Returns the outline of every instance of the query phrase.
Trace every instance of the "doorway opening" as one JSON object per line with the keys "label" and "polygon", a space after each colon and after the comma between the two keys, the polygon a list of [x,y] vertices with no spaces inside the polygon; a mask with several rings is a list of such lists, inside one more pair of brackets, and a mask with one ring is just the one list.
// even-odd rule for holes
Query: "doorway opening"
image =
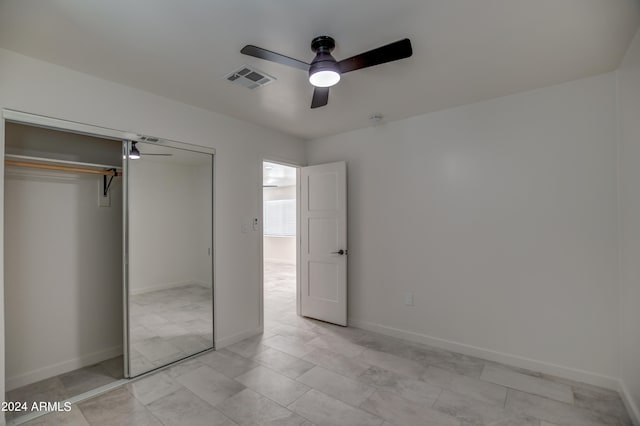
{"label": "doorway opening", "polygon": [[294,323],[297,313],[297,282],[296,278],[297,268],[297,168],[265,160],[262,164],[263,188],[262,194],[263,206],[263,291],[264,323],[265,329],[275,321],[282,323]]}

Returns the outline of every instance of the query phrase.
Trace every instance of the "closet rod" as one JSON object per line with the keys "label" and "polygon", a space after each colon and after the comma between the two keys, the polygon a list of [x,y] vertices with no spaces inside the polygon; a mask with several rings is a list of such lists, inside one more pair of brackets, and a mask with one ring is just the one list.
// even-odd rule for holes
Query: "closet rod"
{"label": "closet rod", "polygon": [[50,170],[63,171],[83,173],[100,175],[111,176],[122,176],[122,172],[118,172],[113,170],[97,170],[85,168],[64,166],[33,163],[9,160],[5,160],[5,165],[9,166],[33,168]]}

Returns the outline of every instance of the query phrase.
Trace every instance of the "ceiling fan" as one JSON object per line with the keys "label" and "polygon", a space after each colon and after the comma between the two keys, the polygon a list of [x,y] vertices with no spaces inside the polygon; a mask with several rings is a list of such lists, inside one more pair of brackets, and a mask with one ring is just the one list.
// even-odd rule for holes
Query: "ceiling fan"
{"label": "ceiling fan", "polygon": [[310,64],[281,54],[252,45],[247,45],[241,49],[241,53],[258,58],[278,63],[300,69],[309,73],[309,82],[315,86],[311,105],[312,109],[328,105],[329,88],[339,82],[342,74],[364,68],[406,58],[412,56],[412,48],[410,40],[406,38],[337,62],[331,53],[335,46],[335,40],[328,36],[320,36],[312,39],[311,50],[317,54]]}
{"label": "ceiling fan", "polygon": [[[132,146],[130,151],[129,158],[134,160],[136,159],[140,159],[143,154],[141,153],[137,147],[136,148],[137,141],[133,141],[135,142],[132,142]],[[143,155],[148,156],[173,156],[173,154],[169,153],[146,153]]]}

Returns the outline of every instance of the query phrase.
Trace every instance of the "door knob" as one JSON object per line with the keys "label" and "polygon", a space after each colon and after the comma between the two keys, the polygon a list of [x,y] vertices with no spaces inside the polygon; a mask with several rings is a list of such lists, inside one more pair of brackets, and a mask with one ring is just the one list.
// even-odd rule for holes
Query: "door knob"
{"label": "door knob", "polygon": [[332,254],[345,255],[347,254],[347,251],[342,249],[338,250],[340,251],[332,252]]}

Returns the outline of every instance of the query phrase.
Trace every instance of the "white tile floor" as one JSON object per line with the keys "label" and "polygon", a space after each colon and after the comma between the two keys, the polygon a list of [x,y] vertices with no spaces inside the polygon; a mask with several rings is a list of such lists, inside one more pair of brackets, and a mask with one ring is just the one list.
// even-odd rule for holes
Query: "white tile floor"
{"label": "white tile floor", "polygon": [[159,290],[130,296],[130,310],[131,372],[135,376],[207,349],[213,346],[212,309],[212,289],[197,285],[186,285],[181,287]]}
{"label": "white tile floor", "polygon": [[627,426],[631,424],[618,395],[612,391],[552,377],[351,328],[343,328],[295,316],[295,278],[293,266],[266,264],[265,285],[265,333],[168,369],[78,405],[71,413],[49,415],[31,424],[101,425],[345,425],[517,426],[589,426],[594,425]]}
{"label": "white tile floor", "polygon": [[[27,406],[31,407],[32,403],[44,401],[53,402],[59,402],[105,385],[111,384],[123,378],[123,357],[119,356],[88,367],[78,369],[6,392],[6,401],[21,402],[27,402]],[[5,412],[6,420],[16,419],[27,413],[23,412]]]}

